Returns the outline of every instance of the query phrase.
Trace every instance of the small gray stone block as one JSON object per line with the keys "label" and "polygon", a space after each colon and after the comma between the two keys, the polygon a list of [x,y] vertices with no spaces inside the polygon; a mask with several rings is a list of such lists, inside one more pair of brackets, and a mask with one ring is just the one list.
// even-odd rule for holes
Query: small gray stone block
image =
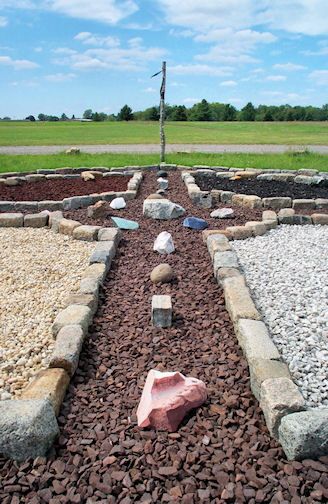
{"label": "small gray stone block", "polygon": [[235,194],[235,192],[229,191],[222,191],[221,194],[220,198],[221,202],[227,204],[232,202],[232,198]]}
{"label": "small gray stone block", "polygon": [[216,276],[218,269],[223,268],[234,268],[238,269],[238,263],[237,254],[233,251],[227,251],[223,252],[215,252],[213,262],[214,276]]}
{"label": "small gray stone block", "polygon": [[98,297],[99,289],[99,281],[94,277],[86,277],[81,280],[80,285],[80,292],[84,294],[88,294],[97,295]]}
{"label": "small gray stone block", "polygon": [[293,224],[300,225],[310,225],[312,224],[312,220],[311,216],[305,215],[295,215],[293,218]]}
{"label": "small gray stone block", "polygon": [[302,210],[310,210],[315,209],[315,200],[313,199],[294,199],[292,205],[295,210],[295,211]]}
{"label": "small gray stone block", "polygon": [[9,212],[14,211],[15,205],[15,203],[10,201],[1,201],[0,204],[0,212]]}
{"label": "small gray stone block", "polygon": [[50,228],[51,228],[53,232],[58,233],[59,231],[60,222],[64,219],[62,211],[53,211],[55,212],[50,212],[49,216],[49,220],[48,224]]}
{"label": "small gray stone block", "polygon": [[263,205],[265,208],[269,208],[278,209],[291,207],[292,203],[292,199],[288,197],[270,197],[268,198],[263,198],[262,201]]}
{"label": "small gray stone block", "polygon": [[276,229],[278,225],[278,224],[277,220],[263,220],[262,222],[268,231],[269,230]]}
{"label": "small gray stone block", "polygon": [[245,283],[243,276],[228,278],[223,283],[226,308],[234,324],[240,319],[245,319],[260,320],[261,317],[255,306],[250,294],[249,290]]}
{"label": "small gray stone block", "polygon": [[111,202],[115,197],[116,199],[116,193],[114,192],[103,192],[101,193],[100,194],[101,200],[107,201]]}
{"label": "small gray stone block", "polygon": [[15,211],[19,211],[17,212],[24,211],[32,211],[30,212],[37,211],[38,209],[38,202],[26,201],[22,201],[18,202],[15,202]]}
{"label": "small gray stone block", "polygon": [[207,209],[212,207],[212,197],[210,192],[204,191],[199,191],[197,192],[191,193],[191,198],[193,202],[197,207]]}
{"label": "small gray stone block", "polygon": [[46,200],[38,202],[38,211],[48,210],[52,212],[54,211],[63,210],[63,205],[62,201]]}
{"label": "small gray stone block", "polygon": [[319,198],[315,200],[316,208],[317,209],[328,209],[328,199],[320,198]]}
{"label": "small gray stone block", "polygon": [[40,228],[48,225],[48,215],[45,213],[38,213],[36,214],[26,214],[24,217],[24,227],[27,227]]}
{"label": "small gray stone block", "polygon": [[25,177],[26,181],[31,183],[32,182],[37,182],[45,180],[45,175],[39,174],[33,174],[29,175],[26,175]]}
{"label": "small gray stone block", "polygon": [[83,331],[79,325],[69,325],[62,328],[58,333],[53,353],[50,358],[49,367],[52,368],[62,368],[72,377],[78,366],[80,353],[82,348],[84,337]]}
{"label": "small gray stone block", "polygon": [[3,213],[1,214],[0,215],[0,227],[23,227],[24,217],[22,213]]}
{"label": "small gray stone block", "polygon": [[295,211],[293,208],[282,208],[278,213],[278,219],[280,224],[293,224],[294,222],[293,218],[294,220]]}
{"label": "small gray stone block", "polygon": [[79,292],[78,293],[74,293],[70,294],[66,302],[66,307],[70,305],[74,305],[74,304],[87,306],[91,310],[93,315],[94,315],[97,309],[98,305],[98,292],[95,292],[91,294],[86,294]]}
{"label": "small gray stone block", "polygon": [[59,430],[52,404],[47,400],[20,400],[0,401],[0,453],[6,457],[20,461],[23,461],[30,457],[35,458],[39,456],[45,456],[52,445],[55,439],[59,434]]}
{"label": "small gray stone block", "polygon": [[98,232],[100,228],[100,226],[85,225],[80,225],[82,226],[79,226],[73,230],[73,238],[76,239],[84,241],[92,241],[97,240]]}
{"label": "small gray stone block", "polygon": [[[80,202],[80,207],[78,208],[85,208],[93,204],[93,197],[89,195],[85,195],[83,196],[79,196]],[[74,205],[74,202],[73,203]]]}
{"label": "small gray stone block", "polygon": [[262,220],[273,220],[277,221],[277,213],[272,210],[266,210],[262,212]]}
{"label": "small gray stone block", "polygon": [[282,417],[291,413],[304,410],[305,408],[305,402],[297,387],[291,379],[284,377],[274,378],[263,381],[261,386],[260,405],[265,417],[267,426],[272,436],[278,439],[278,430]]}
{"label": "small gray stone block", "polygon": [[111,227],[107,228],[101,228],[98,233],[98,241],[110,241],[114,242],[116,249],[119,244],[120,241],[123,236],[123,234],[121,230],[117,228]]}
{"label": "small gray stone block", "polygon": [[297,175],[294,180],[295,183],[300,183],[309,185],[313,184],[314,181],[312,176],[298,175]]}
{"label": "small gray stone block", "polygon": [[328,408],[322,409],[317,408],[307,411],[295,413],[287,415],[282,418],[278,431],[278,437],[288,460],[292,460],[315,459],[319,457],[328,455]]}
{"label": "small gray stone block", "polygon": [[240,319],[237,324],[236,328],[237,338],[246,356],[247,360],[254,358],[269,359],[279,359],[280,357],[278,350],[270,338],[268,331],[264,322],[258,320]]}
{"label": "small gray stone block", "polygon": [[266,379],[284,377],[290,378],[288,367],[286,364],[277,360],[258,358],[251,358],[248,362],[249,369],[250,373],[250,382],[252,391],[255,397],[260,400],[261,385]]}
{"label": "small gray stone block", "polygon": [[65,198],[63,200],[63,209],[65,210],[69,210],[78,209],[82,207],[81,202],[81,197],[79,196],[73,196],[75,197]]}
{"label": "small gray stone block", "polygon": [[155,327],[166,328],[172,326],[172,307],[171,296],[167,295],[154,295],[152,298],[152,317],[151,315],[152,322]]}
{"label": "small gray stone block", "polygon": [[116,250],[114,242],[110,241],[101,241],[97,243],[97,244],[95,249],[90,258],[90,264],[97,263],[104,263],[107,269],[111,268],[110,267],[111,261],[115,255]]}
{"label": "small gray stone block", "polygon": [[52,326],[52,332],[55,338],[61,329],[61,328],[68,325],[79,325],[82,329],[84,335],[87,334],[88,328],[92,321],[92,314],[91,310],[87,306],[79,305],[71,305],[66,308],[58,313]]}

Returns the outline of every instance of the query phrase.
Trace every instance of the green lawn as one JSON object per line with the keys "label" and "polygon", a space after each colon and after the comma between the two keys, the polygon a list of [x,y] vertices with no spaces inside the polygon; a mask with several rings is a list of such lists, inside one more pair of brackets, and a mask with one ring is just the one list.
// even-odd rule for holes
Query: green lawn
{"label": "green lawn", "polygon": [[[0,122],[0,145],[64,145],[87,144],[110,144],[157,143],[159,139],[158,124],[154,122],[113,122],[93,123],[71,122],[37,122],[33,123],[14,121],[9,122]],[[233,122],[171,122],[166,125],[167,143],[238,144],[284,144],[293,145],[316,144],[320,145],[328,144],[328,123],[322,122],[287,122],[275,123],[265,122],[261,123]]]}
{"label": "green lawn", "polygon": [[[328,156],[306,152],[302,153],[268,154],[228,154],[180,153],[167,155],[166,163],[175,163],[190,166],[198,164],[213,166],[223,166],[244,168],[249,167],[265,169],[265,168],[292,169],[310,168],[322,171],[328,171]],[[64,167],[92,167],[99,166],[114,167],[130,165],[141,165],[154,164],[158,163],[158,155],[151,154],[147,155],[129,154],[82,154],[76,155],[68,155],[64,154],[48,155],[0,155],[0,172],[13,171],[31,171],[42,168],[49,169]]]}

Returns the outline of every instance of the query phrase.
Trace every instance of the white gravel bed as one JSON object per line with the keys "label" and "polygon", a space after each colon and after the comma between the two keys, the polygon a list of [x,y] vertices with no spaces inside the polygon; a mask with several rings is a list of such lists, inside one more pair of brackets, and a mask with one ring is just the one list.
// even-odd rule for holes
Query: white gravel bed
{"label": "white gravel bed", "polygon": [[77,291],[82,274],[88,264],[90,256],[95,247],[95,244],[74,240],[68,236],[54,233],[47,229],[35,229],[31,228],[19,229],[8,228],[0,230],[0,283],[1,287],[0,306],[0,400],[9,399],[20,394],[22,390],[37,371],[45,367],[54,345],[51,326],[58,311],[63,308],[69,293]]}
{"label": "white gravel bed", "polygon": [[233,242],[233,246],[238,255],[239,261],[243,269],[254,300],[263,317],[272,338],[285,361],[289,366],[293,379],[298,385],[308,407],[328,407],[328,226],[292,226],[284,225],[262,236]]}

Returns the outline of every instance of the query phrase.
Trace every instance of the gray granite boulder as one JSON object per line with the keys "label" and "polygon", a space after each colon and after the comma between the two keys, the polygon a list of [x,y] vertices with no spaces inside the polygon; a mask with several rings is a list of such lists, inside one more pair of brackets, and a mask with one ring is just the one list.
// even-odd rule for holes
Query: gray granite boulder
{"label": "gray granite boulder", "polygon": [[143,204],[143,212],[144,216],[149,218],[161,220],[168,220],[181,217],[185,214],[185,209],[179,205],[172,202],[167,199],[162,199],[158,200],[145,200]]}
{"label": "gray granite boulder", "polygon": [[52,445],[57,435],[59,435],[59,430],[53,407],[47,399],[40,400],[22,400],[0,401],[0,453],[6,457],[21,461],[25,460],[30,457],[45,456],[47,452]]}

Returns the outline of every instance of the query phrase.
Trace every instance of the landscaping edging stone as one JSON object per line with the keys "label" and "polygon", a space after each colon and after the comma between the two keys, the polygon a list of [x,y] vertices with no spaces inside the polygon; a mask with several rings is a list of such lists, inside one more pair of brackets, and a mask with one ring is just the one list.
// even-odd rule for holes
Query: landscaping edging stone
{"label": "landscaping edging stone", "polygon": [[[74,196],[56,201],[52,200],[34,201],[0,201],[0,212],[35,211],[40,211],[47,210],[51,211],[62,210],[71,210],[81,208],[85,208],[101,200],[107,201],[111,201],[115,198],[122,197],[127,201],[135,199],[143,176],[139,167],[129,171],[126,166],[123,171],[114,172],[110,169],[102,168],[85,169],[87,168],[52,170],[38,170],[38,173],[25,173],[21,176],[17,176],[17,174],[7,173],[1,175],[0,183],[8,185],[19,185],[25,183],[37,183],[41,180],[80,178],[80,174],[84,171],[89,171],[99,173],[103,177],[114,176],[112,175],[132,176],[128,182],[126,191],[116,192],[108,191],[97,194],[93,194],[80,196]],[[51,172],[53,173],[42,174],[42,172]],[[67,173],[71,171],[74,173]],[[16,184],[12,183],[16,181]]]}
{"label": "landscaping edging stone", "polygon": [[245,207],[253,209],[260,208],[268,208],[276,210],[283,208],[293,208],[296,210],[313,210],[328,209],[328,199],[321,198],[313,199],[292,199],[288,197],[267,197],[261,198],[255,195],[241,194],[230,191],[225,191],[218,189],[213,189],[210,191],[202,191],[195,181],[195,174],[200,172],[203,176],[216,174],[217,178],[230,178],[235,175],[242,174],[244,178],[252,177],[261,180],[292,181],[296,183],[315,185],[319,179],[328,179],[328,174],[325,172],[320,172],[316,170],[300,170],[293,172],[289,171],[273,170],[238,169],[232,168],[218,167],[214,170],[209,167],[199,167],[195,166],[187,171],[182,171],[181,176],[187,188],[189,196],[196,206],[203,208],[210,208],[219,203],[231,204]]}
{"label": "landscaping edging stone", "polygon": [[[259,401],[269,430],[272,436],[279,441],[289,460],[300,460],[328,455],[328,408],[313,408],[306,410],[304,398],[291,378],[288,367],[282,360],[278,350],[270,337],[269,332],[256,307],[246,283],[246,279],[235,260],[239,255],[232,250],[229,240],[235,240],[258,236],[256,224],[266,227],[265,233],[281,224],[300,225],[299,217],[292,208],[279,210],[278,215],[271,210],[265,210],[262,215],[263,221],[247,223],[243,226],[230,227],[225,230],[203,230],[203,238],[213,263],[214,275],[223,288],[227,310],[233,324],[236,336],[248,363],[250,374],[252,392]],[[324,214],[312,214],[303,224],[328,225],[328,216]],[[235,255],[230,267],[226,267],[227,253]],[[243,233],[242,228],[248,232]]]}
{"label": "landscaping edging stone", "polygon": [[[99,290],[111,265],[111,261],[115,255],[123,232],[117,228],[102,228],[98,226],[84,226],[79,222],[64,218],[62,212],[57,211],[53,213],[48,211],[33,215],[41,228],[41,222],[44,227],[48,226],[52,231],[70,235],[74,239],[95,241],[96,249],[90,257],[90,262],[81,279],[79,292],[71,294],[68,298],[66,307],[57,314],[52,326],[53,334],[56,340],[55,346],[47,368],[38,372],[22,392],[21,399],[0,400],[0,453],[5,456],[20,461],[32,457],[45,456],[59,433],[58,425],[56,420],[70,380],[77,368],[83,343],[98,306]],[[30,224],[30,215],[12,214],[0,214],[0,227],[26,228],[25,220]],[[98,250],[100,246],[100,255]]]}

